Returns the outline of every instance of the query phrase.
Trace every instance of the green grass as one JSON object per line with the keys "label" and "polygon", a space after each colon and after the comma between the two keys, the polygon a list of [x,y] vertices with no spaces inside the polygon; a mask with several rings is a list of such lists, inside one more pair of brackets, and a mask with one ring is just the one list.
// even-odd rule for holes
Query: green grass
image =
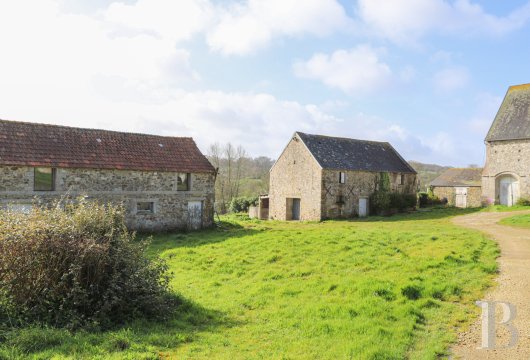
{"label": "green grass", "polygon": [[516,205],[510,207],[503,205],[493,205],[487,207],[481,208],[481,211],[486,212],[510,212],[517,211],[530,210],[530,206]]}
{"label": "green grass", "polygon": [[525,228],[530,228],[530,214],[527,214],[523,215],[519,215],[507,218],[504,219],[499,222],[500,224],[518,227]]}
{"label": "green grass", "polygon": [[174,274],[172,286],[184,299],[175,318],[166,323],[136,322],[118,330],[101,333],[80,332],[71,334],[61,330],[35,328],[0,332],[0,358],[69,359],[97,358],[104,359],[156,359],[160,358],[199,359],[435,359],[445,354],[458,329],[466,326],[478,313],[474,301],[480,298],[496,274],[498,250],[495,244],[480,233],[453,226],[450,221],[451,216],[471,212],[465,210],[445,209],[391,217],[354,221],[328,221],[320,223],[265,222],[234,216],[225,218],[221,229],[185,234],[157,235],[150,250],[166,258]]}

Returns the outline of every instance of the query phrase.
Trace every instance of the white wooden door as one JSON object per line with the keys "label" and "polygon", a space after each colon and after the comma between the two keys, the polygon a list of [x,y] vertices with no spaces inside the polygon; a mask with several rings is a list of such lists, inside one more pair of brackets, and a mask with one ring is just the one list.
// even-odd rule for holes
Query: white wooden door
{"label": "white wooden door", "polygon": [[467,208],[467,191],[468,189],[464,187],[457,187],[456,189],[455,187],[456,197],[455,202],[455,206],[459,208]]}
{"label": "white wooden door", "polygon": [[201,228],[202,226],[202,218],[203,214],[202,205],[202,201],[191,201],[189,202],[188,203],[188,228],[192,230],[197,230]]}
{"label": "white wooden door", "polygon": [[368,214],[368,199],[364,198],[360,198],[359,201],[359,217],[366,217]]}
{"label": "white wooden door", "polygon": [[519,195],[519,185],[518,181],[514,178],[510,177],[505,177],[500,180],[500,201],[501,205],[511,206],[515,205],[518,199]]}

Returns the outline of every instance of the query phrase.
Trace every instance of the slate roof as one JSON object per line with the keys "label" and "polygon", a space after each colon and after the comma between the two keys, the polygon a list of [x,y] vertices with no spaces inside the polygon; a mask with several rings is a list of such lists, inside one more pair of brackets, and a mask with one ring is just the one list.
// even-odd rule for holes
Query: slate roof
{"label": "slate roof", "polygon": [[486,138],[486,141],[519,140],[520,139],[530,139],[530,83],[523,85],[511,86],[508,90],[503,102],[498,112]]}
{"label": "slate roof", "polygon": [[38,166],[66,168],[114,169],[127,170],[152,171],[193,172],[197,173],[214,172],[215,170],[198,148],[192,138],[182,137],[169,137],[111,131],[68,127],[62,126],[0,120],[0,165],[21,166]]}
{"label": "slate roof", "polygon": [[301,132],[296,132],[323,169],[348,170],[385,172],[417,173],[399,154],[388,142],[379,142],[327,136],[306,134]]}
{"label": "slate roof", "polygon": [[481,187],[482,183],[482,168],[452,168],[447,170],[429,184],[430,186],[439,187],[457,187],[461,186],[470,187]]}

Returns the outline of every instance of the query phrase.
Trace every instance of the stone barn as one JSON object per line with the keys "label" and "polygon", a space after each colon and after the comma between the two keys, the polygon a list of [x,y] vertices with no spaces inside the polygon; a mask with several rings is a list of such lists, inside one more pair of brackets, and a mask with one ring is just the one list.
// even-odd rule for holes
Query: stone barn
{"label": "stone barn", "polygon": [[296,131],[270,172],[269,207],[269,218],[280,220],[320,220],[330,218],[344,218],[369,215],[369,197],[376,191],[381,173],[389,174],[391,190],[403,193],[415,194],[418,185],[416,172],[398,153],[389,143],[368,141],[308,134]]}
{"label": "stone barn", "polygon": [[448,205],[462,208],[475,207],[480,207],[482,204],[482,168],[451,168],[432,181],[429,186],[434,195],[442,200],[446,200]]}
{"label": "stone barn", "polygon": [[485,202],[511,206],[517,203],[519,198],[530,198],[530,84],[510,86],[485,140],[486,146],[486,163],[483,171],[482,182],[482,193]]}
{"label": "stone barn", "polygon": [[196,229],[213,225],[214,186],[216,171],[199,149],[191,138],[158,136],[0,120],[0,208],[26,212],[34,205],[45,206],[62,199],[75,199],[81,197],[105,203],[121,204],[125,207],[127,224],[131,229],[145,231],[164,231],[178,229]]}

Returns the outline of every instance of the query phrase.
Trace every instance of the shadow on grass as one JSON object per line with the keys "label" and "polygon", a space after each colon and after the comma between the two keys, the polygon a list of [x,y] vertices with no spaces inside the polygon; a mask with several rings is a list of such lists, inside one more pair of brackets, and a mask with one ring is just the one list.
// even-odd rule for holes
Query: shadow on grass
{"label": "shadow on grass", "polygon": [[446,207],[448,208],[424,208],[413,212],[396,214],[389,216],[370,216],[366,218],[358,219],[331,220],[334,221],[346,221],[366,223],[387,222],[419,221],[436,220],[475,213],[482,211],[482,208],[473,208],[463,209]]}
{"label": "shadow on grass", "polygon": [[374,217],[369,219],[372,221],[395,222],[398,221],[411,221],[432,220],[436,220],[475,213],[480,212],[483,208],[469,208],[465,209],[455,208],[426,208],[424,209],[420,209],[412,213],[398,214],[388,217]]}
{"label": "shadow on grass", "polygon": [[0,332],[0,359],[22,359],[30,357],[47,358],[60,356],[82,358],[104,358],[110,354],[123,355],[129,358],[155,359],[164,358],[165,353],[173,352],[184,344],[194,342],[202,332],[217,332],[242,324],[229,318],[223,313],[215,310],[207,309],[195,303],[178,297],[176,300],[175,313],[166,320],[137,320],[117,328],[99,332],[83,330],[72,332],[62,329],[35,327],[31,327],[16,329],[6,329]]}
{"label": "shadow on grass", "polygon": [[209,229],[184,233],[185,232],[160,234],[152,236],[152,242],[148,252],[153,253],[160,253],[164,251],[183,247],[190,248],[213,244],[223,242],[229,239],[251,236],[261,232],[260,230],[246,227],[241,224],[233,222],[221,221],[216,227]]}

